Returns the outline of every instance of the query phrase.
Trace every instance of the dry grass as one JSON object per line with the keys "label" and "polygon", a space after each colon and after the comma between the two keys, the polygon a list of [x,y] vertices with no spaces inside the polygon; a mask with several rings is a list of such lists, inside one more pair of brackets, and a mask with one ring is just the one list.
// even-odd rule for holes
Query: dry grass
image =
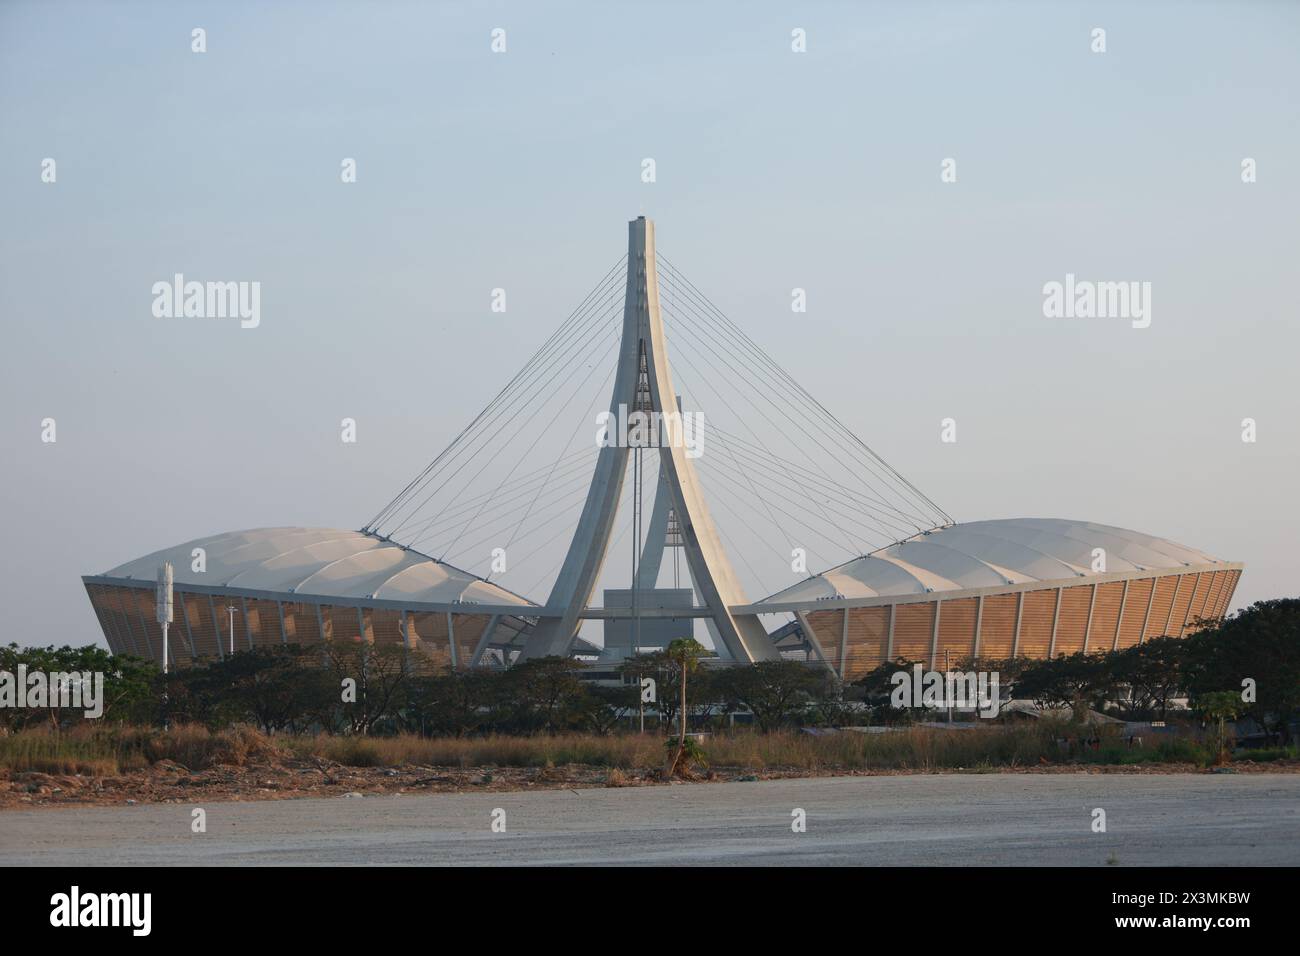
{"label": "dry grass", "polygon": [[749,769],[838,770],[929,770],[945,768],[1008,767],[1034,763],[1051,752],[1051,737],[1035,727],[993,727],[979,730],[953,731],[929,728],[910,728],[894,732],[873,734],[850,732],[819,736],[786,731],[764,735],[746,733],[715,736],[703,742],[711,765]]}
{"label": "dry grass", "polygon": [[569,735],[524,737],[497,735],[473,738],[423,738],[413,735],[373,738],[319,736],[290,738],[285,740],[290,749],[302,756],[317,756],[351,766],[396,766],[404,764],[466,768],[479,767],[541,767],[571,764],[628,768],[662,765],[662,740],[657,736],[596,736]]}
{"label": "dry grass", "polygon": [[56,734],[47,728],[34,728],[0,739],[0,765],[14,772],[33,771],[56,774],[80,774],[94,776],[113,776],[128,771],[146,768],[162,760],[171,760],[191,770],[204,769],[221,764],[240,766],[283,753],[265,735],[244,725],[214,732],[200,725],[181,725],[165,730],[130,727],[99,727],[80,725],[68,731]]}
{"label": "dry grass", "polygon": [[[618,787],[628,771],[660,770],[664,761],[663,738],[659,734],[598,736],[582,734],[526,737],[496,735],[472,738],[285,736],[270,738],[244,725],[214,732],[194,724],[167,729],[82,726],[58,735],[43,727],[0,738],[0,769],[105,776],[144,768],[166,759],[196,771],[223,764],[239,766],[294,757],[317,757],[354,767],[394,767],[404,765],[467,768],[551,768],[574,765],[608,768],[609,785]],[[701,745],[711,768],[743,771],[930,770],[945,769],[992,770],[1068,760],[1055,741],[1070,731],[1043,721],[1032,725],[983,726],[972,730],[912,728],[885,733],[844,732],[817,736],[790,731],[761,734],[745,730],[708,736]],[[1117,739],[1094,752],[1079,753],[1077,759],[1086,763],[1203,762],[1203,748],[1188,740],[1173,740],[1140,750],[1125,750]]]}
{"label": "dry grass", "polygon": [[604,786],[614,788],[626,786],[629,784],[629,778],[619,768],[613,768],[608,773],[605,779]]}
{"label": "dry grass", "polygon": [[[843,733],[817,736],[788,731],[761,734],[745,731],[709,736],[702,745],[711,767],[748,770],[925,769],[1012,766],[1039,762],[1039,757],[1054,754],[1051,737],[1037,728],[1006,727],[962,732],[917,728],[884,734]],[[659,769],[663,762],[663,742],[659,734],[599,736],[573,734],[535,737],[489,736],[478,738],[424,738],[406,735],[386,738],[306,737],[288,739],[287,745],[299,755],[314,755],[350,766],[395,766],[404,764],[459,767],[540,767],[573,764],[631,770]]]}

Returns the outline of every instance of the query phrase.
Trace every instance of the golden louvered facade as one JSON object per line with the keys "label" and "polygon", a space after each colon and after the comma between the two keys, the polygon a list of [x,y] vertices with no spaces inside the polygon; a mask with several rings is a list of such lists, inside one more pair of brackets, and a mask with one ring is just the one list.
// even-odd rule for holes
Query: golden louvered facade
{"label": "golden louvered facade", "polygon": [[[497,628],[494,614],[288,601],[265,598],[186,591],[175,589],[173,621],[169,629],[169,655],[172,666],[183,666],[206,659],[219,659],[231,653],[231,623],[234,631],[233,645],[236,651],[279,645],[315,646],[326,640],[363,641],[378,646],[406,648],[423,668],[464,670],[481,655],[489,627]],[[86,582],[86,590],[111,651],[161,662],[163,637],[156,619],[153,587]],[[516,631],[501,629],[498,638],[506,641]]]}
{"label": "golden louvered facade", "polygon": [[1210,571],[1160,574],[1086,583],[1034,587],[944,599],[941,592],[922,599],[809,611],[800,616],[826,664],[847,680],[857,679],[884,662],[904,658],[936,668],[974,656],[1001,658],[1013,656],[1043,657],[1126,648],[1158,636],[1184,637],[1197,629],[1201,621],[1218,621],[1226,613],[1241,573],[1239,566]]}
{"label": "golden louvered facade", "polygon": [[[1047,657],[1128,647],[1159,635],[1184,636],[1202,619],[1219,620],[1229,606],[1243,567],[1173,542],[1112,526],[1056,519],[1021,518],[955,524],[919,534],[800,581],[756,604],[729,606],[732,616],[794,615],[795,620],[772,635],[774,651],[814,659],[850,680],[885,662],[904,658],[936,667],[966,658]],[[341,641],[404,649],[421,666],[457,669],[511,663],[548,609],[490,582],[368,532],[289,527],[249,530],[196,539],[83,579],[99,624],[113,652],[162,661],[162,633],[154,618],[154,578],[162,561],[174,565],[174,622],[170,630],[170,661],[178,666],[231,654],[231,631],[235,650]],[[600,647],[573,642],[567,653],[601,654]]]}

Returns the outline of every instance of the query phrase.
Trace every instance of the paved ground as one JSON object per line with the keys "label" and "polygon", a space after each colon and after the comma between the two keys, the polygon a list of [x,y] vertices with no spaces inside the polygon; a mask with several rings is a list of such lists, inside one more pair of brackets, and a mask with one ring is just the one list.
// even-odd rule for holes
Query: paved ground
{"label": "paved ground", "polygon": [[[206,834],[193,834],[189,804],[55,809],[0,812],[0,865],[187,864],[234,865],[261,864],[511,864],[1105,865],[1112,856],[1119,865],[1300,865],[1300,775],[1002,775],[991,774],[833,778],[529,793],[412,795],[208,804]],[[807,833],[791,832],[792,809],[807,811]],[[1091,833],[1092,810],[1106,810],[1107,833]],[[491,813],[505,809],[507,832],[491,833]]]}

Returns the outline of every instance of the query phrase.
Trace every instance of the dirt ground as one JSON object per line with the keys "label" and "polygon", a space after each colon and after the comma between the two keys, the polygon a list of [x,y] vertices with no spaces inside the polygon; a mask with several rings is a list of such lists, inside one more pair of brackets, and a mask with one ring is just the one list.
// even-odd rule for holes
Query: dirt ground
{"label": "dirt ground", "polygon": [[[538,768],[476,768],[413,766],[378,768],[350,767],[318,758],[258,762],[243,766],[221,765],[196,772],[172,761],[160,761],[148,769],[106,777],[0,770],[0,810],[77,805],[119,805],[272,800],[356,795],[499,792],[661,785],[657,771],[634,771],[579,765]],[[1205,770],[1189,764],[1130,765],[1126,766],[1066,764],[995,770],[936,769],[935,773],[1104,774],[1142,775],[1183,773],[1300,774],[1300,761],[1238,762],[1223,770]],[[926,771],[903,770],[841,771],[832,770],[715,768],[692,778],[700,783],[826,777],[915,775]]]}
{"label": "dirt ground", "polygon": [[[353,800],[340,796],[103,806],[46,805],[0,813],[0,871],[20,866],[449,866],[472,865],[946,866],[960,868],[953,885],[979,878],[969,868],[987,866],[1194,866],[1223,868],[1196,889],[1231,890],[1229,866],[1294,866],[1300,859],[1300,773],[1176,773],[1162,772],[1062,772],[890,774],[610,788],[550,783],[508,792],[487,792],[472,785],[464,792],[367,793]],[[195,832],[193,809],[204,807],[205,828]],[[796,809],[806,814],[806,832],[791,826]],[[1095,831],[1095,808],[1105,808],[1106,829]],[[1063,920],[1077,916],[1077,903],[1062,910]]]}

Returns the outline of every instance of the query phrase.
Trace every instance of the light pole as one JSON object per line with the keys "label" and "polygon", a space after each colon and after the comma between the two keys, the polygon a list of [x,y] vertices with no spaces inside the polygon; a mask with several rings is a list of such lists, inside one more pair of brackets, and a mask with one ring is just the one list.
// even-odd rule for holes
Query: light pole
{"label": "light pole", "polygon": [[644,736],[645,730],[645,691],[644,678],[641,671],[637,671],[637,690],[639,713],[639,733]]}
{"label": "light pole", "polygon": [[156,595],[156,620],[161,625],[162,635],[163,671],[165,675],[169,672],[169,648],[168,633],[169,625],[173,619],[173,568],[170,562],[166,562],[158,569]]}
{"label": "light pole", "polygon": [[952,684],[951,679],[950,649],[945,648],[945,694],[948,698],[947,723],[951,724],[953,720]]}
{"label": "light pole", "polygon": [[233,605],[228,605],[226,609],[229,611],[230,645],[230,652],[233,656],[235,652],[235,637],[233,620],[233,616],[236,609]]}

